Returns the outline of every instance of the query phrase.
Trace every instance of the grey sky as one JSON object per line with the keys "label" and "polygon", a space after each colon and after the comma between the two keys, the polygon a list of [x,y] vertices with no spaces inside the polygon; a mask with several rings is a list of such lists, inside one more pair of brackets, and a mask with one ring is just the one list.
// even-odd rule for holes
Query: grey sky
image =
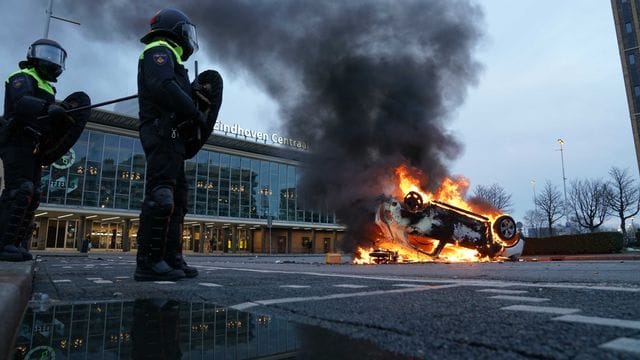
{"label": "grey sky", "polygon": [[[484,40],[476,54],[484,67],[477,86],[470,89],[465,102],[454,115],[448,127],[464,146],[463,154],[450,165],[452,174],[468,177],[471,187],[499,182],[514,198],[514,216],[520,220],[526,211],[533,208],[531,179],[539,191],[547,179],[562,189],[561,161],[556,138],[565,139],[565,168],[568,181],[579,178],[606,178],[610,166],[629,168],[634,177],[638,174],[610,3],[602,0],[577,0],[560,2],[549,0],[485,0],[479,3],[485,12]],[[146,29],[147,23],[140,24],[140,33],[132,33],[129,41],[97,42],[82,35],[83,27],[52,20],[49,37],[60,42],[70,53],[66,70],[57,86],[59,99],[77,90],[85,90],[97,102],[136,93],[137,58],[142,47],[138,40]],[[225,95],[220,117],[221,121],[263,131],[277,130],[280,124],[277,106],[242,69],[226,69],[212,62],[209,57],[217,49],[208,49],[201,40],[202,49],[197,55],[201,69],[218,68],[225,78]],[[0,68],[5,76],[16,70],[16,63],[23,59],[29,44],[43,35],[47,0],[3,0],[0,4],[0,17],[5,28],[0,34]],[[74,19],[86,23],[92,19]]]}

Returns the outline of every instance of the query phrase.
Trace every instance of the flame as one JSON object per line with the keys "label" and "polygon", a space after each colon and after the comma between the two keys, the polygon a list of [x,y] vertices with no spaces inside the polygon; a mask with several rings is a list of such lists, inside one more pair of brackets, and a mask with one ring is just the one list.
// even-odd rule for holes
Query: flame
{"label": "flame", "polygon": [[[448,177],[443,179],[438,189],[433,192],[423,190],[420,186],[419,174],[413,175],[410,168],[404,165],[400,165],[395,170],[397,177],[397,187],[396,195],[402,198],[408,193],[412,191],[419,193],[422,197],[424,202],[437,201],[471,212],[487,217],[492,221],[502,213],[498,210],[487,206],[483,206],[470,203],[464,199],[470,184],[468,180],[461,176],[452,178]],[[397,252],[398,257],[397,262],[470,262],[491,261],[485,257],[481,257],[475,249],[470,249],[451,244],[446,245],[437,259],[431,257],[414,249],[378,236],[376,243],[377,249],[385,251]],[[353,262],[355,264],[372,264],[377,260],[369,255],[375,250],[357,247]],[[421,237],[417,240],[422,251],[429,252],[438,244],[438,240],[432,240]]]}

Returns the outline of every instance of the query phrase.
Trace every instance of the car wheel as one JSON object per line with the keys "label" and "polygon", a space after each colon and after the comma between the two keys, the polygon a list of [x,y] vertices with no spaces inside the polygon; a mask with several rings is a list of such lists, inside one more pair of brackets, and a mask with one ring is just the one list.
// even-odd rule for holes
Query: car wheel
{"label": "car wheel", "polygon": [[494,233],[497,234],[500,240],[506,243],[507,246],[510,246],[517,242],[517,233],[516,224],[513,218],[507,215],[503,215],[498,217],[494,223],[493,226]]}
{"label": "car wheel", "polygon": [[412,192],[407,193],[404,198],[404,203],[408,210],[414,212],[421,210],[422,210],[423,206],[423,201],[422,196],[418,193],[414,191],[410,191]]}

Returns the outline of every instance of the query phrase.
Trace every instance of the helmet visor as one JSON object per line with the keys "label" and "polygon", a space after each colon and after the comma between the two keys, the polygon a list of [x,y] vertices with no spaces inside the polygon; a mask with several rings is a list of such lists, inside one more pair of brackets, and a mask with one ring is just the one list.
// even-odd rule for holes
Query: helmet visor
{"label": "helmet visor", "polygon": [[34,58],[42,60],[45,60],[60,66],[63,70],[65,68],[66,52],[62,49],[58,47],[52,45],[44,44],[38,44],[30,47],[29,51],[28,58]]}
{"label": "helmet visor", "polygon": [[193,53],[197,52],[199,48],[197,38],[197,34],[196,29],[194,25],[189,23],[182,23],[181,26],[182,38],[186,40],[191,48],[193,49]]}

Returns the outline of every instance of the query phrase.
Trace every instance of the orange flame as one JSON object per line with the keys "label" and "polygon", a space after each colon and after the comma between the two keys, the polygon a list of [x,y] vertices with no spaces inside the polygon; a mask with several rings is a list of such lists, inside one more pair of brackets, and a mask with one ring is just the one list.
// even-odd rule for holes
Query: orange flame
{"label": "orange flame", "polygon": [[[417,176],[412,174],[410,168],[404,165],[400,165],[395,170],[398,180],[398,188],[396,194],[402,198],[408,193],[412,191],[419,193],[422,197],[424,202],[437,201],[451,205],[486,217],[492,220],[501,214],[499,210],[469,203],[464,198],[469,187],[469,182],[465,177],[444,178],[439,187],[434,193],[423,190],[420,186],[420,181]],[[489,261],[489,258],[481,258],[476,250],[462,247],[451,244],[447,244],[436,260],[431,257],[412,248],[406,248],[402,245],[385,239],[378,238],[376,244],[379,249],[391,251],[399,253],[397,262],[423,262],[427,261],[450,262],[468,262]],[[376,259],[370,256],[374,249],[366,249],[358,247],[355,256],[353,263],[357,264],[374,264]],[[429,252],[437,245],[438,241],[420,238],[421,250]]]}

